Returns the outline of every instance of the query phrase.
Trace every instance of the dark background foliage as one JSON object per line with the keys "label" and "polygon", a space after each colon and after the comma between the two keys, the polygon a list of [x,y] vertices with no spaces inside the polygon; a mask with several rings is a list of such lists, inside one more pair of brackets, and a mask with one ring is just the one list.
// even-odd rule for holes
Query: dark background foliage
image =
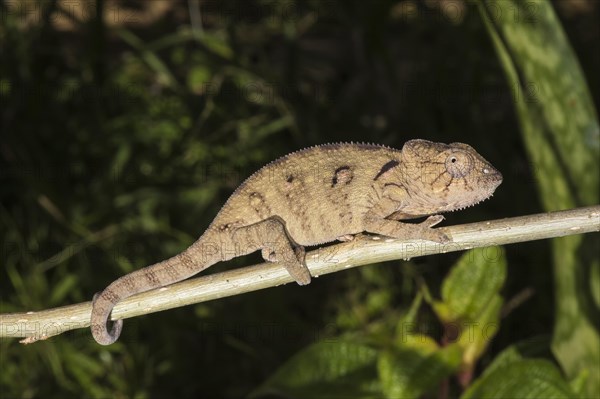
{"label": "dark background foliage", "polygon": [[[116,277],[179,252],[199,236],[237,185],[266,162],[300,148],[329,142],[352,141],[380,143],[395,147],[412,138],[469,143],[501,170],[505,181],[491,201],[449,216],[446,225],[542,212],[533,177],[536,166],[527,159],[519,130],[513,95],[476,7],[468,2],[393,0],[357,1],[330,0],[312,1],[78,1],[2,1],[0,28],[0,224],[3,249],[0,272],[0,312],[39,310],[88,300]],[[411,261],[374,265],[316,279],[307,288],[291,285],[127,320],[122,338],[110,348],[95,345],[88,330],[79,330],[23,348],[14,340],[1,342],[1,397],[112,397],[153,397],[182,396],[241,397],[256,387],[296,351],[321,338],[377,329],[380,321],[405,311],[415,295],[418,281],[425,281],[435,292],[458,253]],[[552,334],[554,304],[548,241],[507,246],[508,278],[502,295],[515,304],[481,362],[483,368],[501,348],[528,337]],[[553,1],[553,5],[581,64],[596,105],[600,99],[600,36],[597,20],[600,9],[598,1]],[[249,264],[260,259],[259,254],[212,267],[210,272]],[[535,81],[527,90],[535,97]]]}

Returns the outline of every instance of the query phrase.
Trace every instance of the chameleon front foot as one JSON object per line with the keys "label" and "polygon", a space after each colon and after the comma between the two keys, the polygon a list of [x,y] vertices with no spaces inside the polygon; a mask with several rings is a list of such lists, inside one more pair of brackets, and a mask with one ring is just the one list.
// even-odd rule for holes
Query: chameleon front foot
{"label": "chameleon front foot", "polygon": [[452,241],[450,237],[446,234],[442,232],[437,229],[435,229],[428,227],[418,226],[422,228],[418,230],[419,236],[413,238],[418,238],[442,244],[448,243]]}
{"label": "chameleon front foot", "polygon": [[437,229],[431,227],[438,224],[443,220],[443,216],[439,215],[434,215],[427,218],[424,222],[417,224],[412,224],[380,218],[367,218],[365,221],[365,230],[369,232],[403,240],[410,239],[420,239],[444,244],[451,241],[449,236]]}
{"label": "chameleon front foot", "polygon": [[432,241],[440,243],[447,243],[452,241],[450,237],[446,234],[442,232],[438,229],[433,229],[434,225],[435,226],[444,220],[444,216],[440,215],[432,215],[418,225],[422,230],[423,238]]}

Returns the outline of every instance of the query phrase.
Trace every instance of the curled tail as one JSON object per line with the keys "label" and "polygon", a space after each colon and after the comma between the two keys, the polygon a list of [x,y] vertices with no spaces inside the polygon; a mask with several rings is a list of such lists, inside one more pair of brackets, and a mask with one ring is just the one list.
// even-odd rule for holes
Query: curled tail
{"label": "curled tail", "polygon": [[92,335],[99,344],[106,345],[114,343],[118,338],[122,330],[123,320],[114,321],[110,330],[107,330],[111,312],[115,305],[122,300],[135,294],[172,284],[190,277],[196,274],[221,260],[220,250],[213,244],[205,244],[206,239],[201,238],[185,251],[169,259],[135,271],[119,278],[113,282],[101,292],[95,295],[92,303],[91,324]]}

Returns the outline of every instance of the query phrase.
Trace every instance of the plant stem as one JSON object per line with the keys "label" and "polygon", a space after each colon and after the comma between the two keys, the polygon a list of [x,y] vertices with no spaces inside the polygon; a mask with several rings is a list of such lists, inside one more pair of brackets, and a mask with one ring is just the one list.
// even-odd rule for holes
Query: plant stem
{"label": "plant stem", "polygon": [[[379,236],[358,235],[352,241],[317,249],[306,254],[306,261],[311,273],[315,277],[351,268],[385,261],[405,259],[435,254],[467,250],[473,248],[509,244],[600,231],[600,205],[568,210],[466,224],[441,228],[454,239],[450,244],[439,244],[421,240],[401,241]],[[112,313],[112,319],[122,319],[240,294],[289,283],[293,280],[283,267],[275,263],[266,263],[229,271],[203,276],[132,296],[118,303]],[[30,343],[75,329],[88,327],[90,322],[91,302],[72,305],[41,311],[0,315],[0,337],[26,337],[21,343]]]}

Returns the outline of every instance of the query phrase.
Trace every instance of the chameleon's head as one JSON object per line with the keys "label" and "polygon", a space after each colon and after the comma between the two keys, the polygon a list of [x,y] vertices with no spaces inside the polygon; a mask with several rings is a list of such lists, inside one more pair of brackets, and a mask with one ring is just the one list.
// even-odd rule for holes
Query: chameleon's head
{"label": "chameleon's head", "polygon": [[462,143],[441,144],[423,140],[412,140],[405,143],[402,150],[402,162],[405,166],[403,170],[405,175],[403,184],[411,195],[411,201],[415,203],[414,209],[404,209],[412,214],[425,214],[438,213],[457,210],[474,205],[490,197],[502,181],[502,174],[496,169],[470,146]]}

